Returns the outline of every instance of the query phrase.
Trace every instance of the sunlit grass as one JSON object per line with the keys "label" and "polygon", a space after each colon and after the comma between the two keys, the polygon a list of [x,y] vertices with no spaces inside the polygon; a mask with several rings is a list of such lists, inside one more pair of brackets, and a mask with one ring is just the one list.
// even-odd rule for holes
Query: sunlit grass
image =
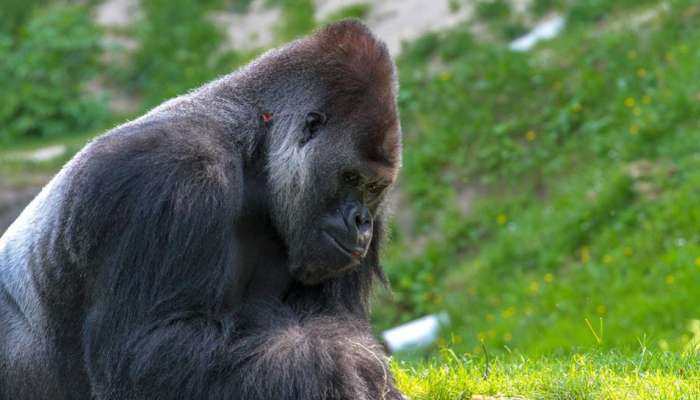
{"label": "sunlit grass", "polygon": [[696,355],[675,355],[668,353],[652,354],[648,352],[641,352],[632,357],[613,353],[582,353],[563,358],[534,358],[513,355],[487,360],[483,357],[458,357],[447,354],[433,362],[419,365],[395,363],[394,371],[398,384],[405,393],[415,400],[447,400],[470,399],[474,396],[504,396],[521,399],[603,399],[607,400],[642,399],[696,399],[700,397],[700,358]]}

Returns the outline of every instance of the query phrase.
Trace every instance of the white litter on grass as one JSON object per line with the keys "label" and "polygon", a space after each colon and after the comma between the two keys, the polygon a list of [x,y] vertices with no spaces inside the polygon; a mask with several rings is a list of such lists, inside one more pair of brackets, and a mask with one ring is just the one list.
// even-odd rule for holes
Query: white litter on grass
{"label": "white litter on grass", "polygon": [[534,47],[540,41],[556,37],[564,28],[566,22],[564,17],[560,16],[556,16],[543,22],[542,22],[535,26],[532,31],[525,35],[512,41],[509,46],[511,50],[518,51],[527,51]]}
{"label": "white litter on grass", "polygon": [[33,161],[37,162],[46,161],[63,156],[67,150],[66,146],[61,145],[57,145],[40,149],[35,151],[30,154],[28,158]]}
{"label": "white litter on grass", "polygon": [[450,321],[446,312],[429,315],[388,330],[382,333],[382,337],[388,348],[392,353],[403,350],[420,348],[428,346],[436,340],[441,326],[446,324]]}

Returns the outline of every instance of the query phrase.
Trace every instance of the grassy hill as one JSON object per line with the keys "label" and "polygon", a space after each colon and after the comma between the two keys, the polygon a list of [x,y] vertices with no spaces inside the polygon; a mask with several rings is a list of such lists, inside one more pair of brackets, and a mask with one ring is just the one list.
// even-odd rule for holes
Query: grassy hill
{"label": "grassy hill", "polygon": [[[483,344],[495,353],[570,354],[582,349],[611,349],[635,353],[642,347],[663,351],[694,351],[700,341],[700,106],[700,8],[695,1],[678,0],[665,2],[533,2],[543,7],[554,7],[568,16],[568,26],[561,36],[526,53],[508,51],[505,34],[474,38],[467,27],[423,38],[405,51],[399,62],[402,86],[400,99],[405,133],[405,149],[399,218],[386,259],[396,294],[392,301],[383,295],[374,317],[380,329],[430,312],[449,310],[453,322],[440,342],[458,353],[479,353]],[[402,216],[408,208],[414,216],[408,227]]]}

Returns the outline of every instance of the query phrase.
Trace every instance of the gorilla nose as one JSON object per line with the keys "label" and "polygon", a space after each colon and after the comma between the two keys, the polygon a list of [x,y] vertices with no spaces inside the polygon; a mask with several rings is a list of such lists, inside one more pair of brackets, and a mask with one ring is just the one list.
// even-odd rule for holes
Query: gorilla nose
{"label": "gorilla nose", "polygon": [[357,243],[363,256],[364,256],[372,236],[372,226],[373,222],[372,217],[367,207],[359,204],[354,204],[346,209],[345,216],[345,223],[348,228],[356,237]]}
{"label": "gorilla nose", "polygon": [[364,231],[370,231],[372,226],[372,218],[368,208],[361,205],[353,205],[348,208],[345,217],[347,226],[356,229],[360,234]]}
{"label": "gorilla nose", "polygon": [[370,211],[361,204],[353,202],[344,205],[333,215],[326,219],[324,229],[326,233],[331,236],[333,242],[345,252],[353,258],[359,259],[365,256],[367,252],[372,238],[373,224],[373,220]]}

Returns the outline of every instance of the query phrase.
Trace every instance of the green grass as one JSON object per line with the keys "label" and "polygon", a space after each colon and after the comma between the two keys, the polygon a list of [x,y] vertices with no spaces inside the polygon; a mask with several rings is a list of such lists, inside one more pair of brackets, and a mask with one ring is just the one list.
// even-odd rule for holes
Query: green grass
{"label": "green grass", "polygon": [[696,399],[700,397],[700,358],[696,355],[685,355],[640,353],[632,357],[615,353],[583,353],[564,358],[530,357],[513,355],[487,360],[483,357],[457,357],[448,353],[432,362],[416,365],[395,363],[393,370],[400,388],[413,400],[504,399],[566,399],[577,400],[592,399],[629,400]]}

